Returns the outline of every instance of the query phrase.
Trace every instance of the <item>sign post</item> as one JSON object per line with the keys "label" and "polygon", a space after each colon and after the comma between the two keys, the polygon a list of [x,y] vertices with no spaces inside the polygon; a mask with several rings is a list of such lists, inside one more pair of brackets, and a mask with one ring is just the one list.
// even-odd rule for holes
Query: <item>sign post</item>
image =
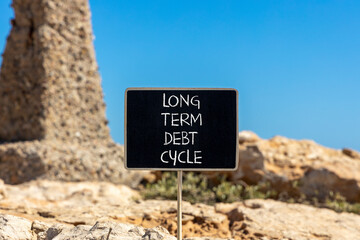
{"label": "sign post", "polygon": [[238,92],[234,89],[194,88],[128,88],[125,93],[125,168],[133,170],[160,170],[177,171],[178,185],[177,201],[178,213],[177,219],[178,225],[177,239],[182,239],[182,171],[235,171],[238,163]]}
{"label": "sign post", "polygon": [[182,238],[182,170],[178,170],[180,171],[177,171],[178,189],[177,190],[177,227],[177,236],[178,240],[181,240]]}

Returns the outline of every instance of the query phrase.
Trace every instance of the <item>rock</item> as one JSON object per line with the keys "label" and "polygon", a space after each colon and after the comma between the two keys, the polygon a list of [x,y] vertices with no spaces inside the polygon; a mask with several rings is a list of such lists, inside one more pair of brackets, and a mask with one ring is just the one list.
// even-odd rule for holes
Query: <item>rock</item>
{"label": "rock", "polygon": [[239,143],[250,142],[255,142],[259,140],[260,138],[254,133],[250,131],[243,131],[239,132],[239,137],[238,135],[239,141]]}
{"label": "rock", "polygon": [[[67,183],[44,180],[38,180],[18,185],[5,185],[4,189],[7,193],[7,197],[0,201],[0,209],[5,206],[9,209],[10,208],[16,210],[24,209],[24,213],[30,209],[37,211],[40,216],[47,212],[47,216],[57,216],[57,214],[65,215],[74,211],[74,218],[77,218],[81,216],[76,216],[76,208],[81,208],[101,206],[115,206],[119,205],[126,206],[133,203],[135,199],[140,199],[138,192],[124,185],[116,185],[106,182],[65,182]],[[68,209],[70,205],[73,209]],[[35,211],[31,211],[32,215]]]}
{"label": "rock", "polygon": [[55,224],[41,232],[37,233],[39,240],[51,240],[58,236],[61,232],[65,230],[65,231],[69,229],[73,228],[73,227],[62,224]]}
{"label": "rock", "polygon": [[104,239],[113,240],[119,239],[130,240],[136,239],[141,240],[175,240],[176,238],[170,235],[166,229],[160,228],[149,229],[145,229],[141,227],[128,224],[118,223],[97,223],[93,226],[83,225],[77,226],[73,228],[68,228],[62,229],[58,235],[51,239],[55,240],[69,240],[73,239],[96,240],[106,240]]}
{"label": "rock", "polygon": [[34,236],[31,229],[32,223],[32,222],[26,219],[10,215],[6,215],[0,214],[0,240],[33,240]]}
{"label": "rock", "polygon": [[295,240],[318,239],[345,240],[359,239],[360,234],[360,216],[355,214],[345,213],[340,214],[328,209],[321,209],[309,206],[298,204],[291,204],[270,200],[248,200],[243,203],[238,203],[226,204],[222,203],[216,204],[216,210],[227,215],[231,223],[231,230],[234,238],[251,239],[297,239]]}
{"label": "rock", "polygon": [[[257,184],[263,181],[269,181],[278,192],[293,192],[297,194],[303,193],[310,198],[315,197],[323,199],[332,192],[338,192],[345,197],[348,201],[359,202],[360,198],[360,159],[358,153],[353,150],[334,150],[319,145],[312,141],[306,140],[294,140],[278,136],[268,140],[259,139],[255,141],[256,137],[248,137],[252,140],[244,140],[239,143],[239,166],[238,171],[227,173],[232,181],[236,182],[243,181],[249,184]],[[252,136],[247,131],[239,135]],[[299,186],[294,190],[294,185]]]}
{"label": "rock", "polygon": [[[107,222],[118,223],[129,223],[153,229],[160,226],[165,227],[171,234],[175,236],[177,231],[177,223],[176,212],[177,204],[175,201],[153,200],[142,201],[137,192],[124,185],[116,185],[109,183],[84,182],[80,183],[67,183],[42,180],[38,180],[18,185],[5,185],[4,188],[7,193],[7,197],[0,201],[0,213],[9,214],[16,214],[34,221],[33,228],[35,233],[43,237],[50,234],[54,234],[59,231],[53,227],[49,228],[49,224],[52,225],[62,223],[61,227],[64,228],[64,224],[77,226],[82,225],[93,225],[97,220],[101,223]],[[192,205],[187,202],[183,202],[183,237],[202,236],[225,238],[231,237],[229,229],[229,222],[226,216],[223,214],[216,213],[214,207],[202,204],[198,204]],[[83,232],[87,229],[82,228],[80,229],[66,229],[67,233],[72,234],[76,234],[80,231],[83,236],[88,236]],[[46,235],[44,230],[47,226],[50,230]],[[41,225],[40,222],[47,223],[47,225]],[[139,233],[142,237],[146,232]]]}
{"label": "rock", "polygon": [[[4,232],[8,233],[15,229],[17,234],[27,234],[26,236],[13,239],[51,240],[72,239],[124,239],[175,239],[177,231],[177,202],[162,200],[141,200],[137,192],[126,186],[103,182],[66,183],[43,180],[37,180],[25,184],[15,185],[3,185],[8,197],[0,201],[0,219],[8,219],[0,221],[0,239],[8,239]],[[246,240],[255,239],[331,239],[353,240],[360,236],[360,215],[348,213],[337,213],[331,210],[317,208],[300,204],[292,204],[270,200],[247,200],[230,204],[220,203],[213,206],[183,202],[183,238],[196,240],[205,239],[242,239]]]}
{"label": "rock", "polygon": [[360,159],[360,153],[359,153],[354,150],[348,148],[344,148],[343,150],[342,148],[342,153],[352,158],[356,159]]}
{"label": "rock", "polygon": [[114,240],[118,239],[131,240],[135,239],[142,240],[175,240],[176,238],[170,235],[168,231],[162,227],[158,227],[150,229],[146,229],[142,227],[129,224],[109,222],[99,223],[98,221],[94,226],[85,225],[81,225],[73,227],[60,224],[56,224],[50,227],[48,224],[38,221],[32,222],[24,218],[10,215],[6,215],[0,214],[0,239],[7,240],[70,240],[74,239],[91,240]]}
{"label": "rock", "polygon": [[12,29],[8,38],[3,57],[0,75],[0,176],[6,183],[17,184],[39,178],[67,180],[65,181],[104,180],[119,183],[127,183],[135,186],[146,172],[129,173],[123,166],[123,148],[113,143],[108,129],[100,77],[98,71],[94,50],[89,8],[87,0],[60,1],[52,0],[14,0],[12,5],[15,12],[15,17],[12,21]]}
{"label": "rock", "polygon": [[[214,207],[202,204],[196,204],[192,205],[187,202],[183,202],[183,237],[187,237],[198,236],[207,237],[230,238],[231,234],[228,228],[229,222],[226,216],[222,214],[218,214],[215,210]],[[146,227],[153,227],[161,225],[169,230],[169,232],[175,236],[177,233],[177,210],[176,206],[177,202],[173,201],[155,200],[149,200],[145,201],[141,201],[137,204],[135,204],[126,212],[124,217],[119,217],[118,219],[123,222],[127,222]]]}

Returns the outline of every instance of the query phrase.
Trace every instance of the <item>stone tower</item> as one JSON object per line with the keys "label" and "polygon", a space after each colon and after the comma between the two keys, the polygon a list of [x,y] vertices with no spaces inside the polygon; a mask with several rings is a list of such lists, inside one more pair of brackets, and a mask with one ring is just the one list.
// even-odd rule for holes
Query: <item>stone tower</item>
{"label": "stone tower", "polygon": [[89,7],[87,0],[14,0],[12,5],[15,12],[15,17],[12,21],[12,29],[8,37],[0,73],[0,144],[0,177],[9,183],[18,183],[37,178],[59,179],[66,180],[107,180],[115,182],[134,182],[133,176],[123,169],[123,151],[122,147],[112,142],[107,125],[100,78],[95,57]]}
{"label": "stone tower", "polygon": [[92,34],[90,20],[90,13],[87,1],[72,0],[60,1],[30,0],[14,0],[15,18],[12,22],[12,29],[3,56],[0,79],[0,140],[10,141],[39,140],[85,141],[89,139],[97,139],[102,140],[109,139],[109,132],[106,125],[105,110],[99,76],[92,41]]}

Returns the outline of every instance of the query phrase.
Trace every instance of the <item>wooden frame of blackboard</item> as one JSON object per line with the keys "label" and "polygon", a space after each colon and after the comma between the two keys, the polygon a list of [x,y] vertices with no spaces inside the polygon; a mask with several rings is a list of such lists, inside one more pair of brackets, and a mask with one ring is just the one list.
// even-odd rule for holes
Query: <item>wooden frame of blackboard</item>
{"label": "wooden frame of blackboard", "polygon": [[[125,103],[124,126],[124,157],[125,169],[130,170],[145,170],[168,171],[235,171],[238,167],[239,149],[238,145],[239,141],[238,132],[239,132],[238,121],[238,90],[233,88],[161,88],[155,87],[157,88],[147,87],[142,88],[140,87],[130,87],[125,90],[124,103]],[[222,90],[235,91],[236,95],[236,141],[235,146],[236,152],[235,167],[233,168],[128,168],[127,165],[127,92],[132,90],[140,90],[145,91],[158,90],[171,90],[178,91],[176,90],[182,91],[180,90],[189,91],[199,91],[203,90],[220,91]]]}

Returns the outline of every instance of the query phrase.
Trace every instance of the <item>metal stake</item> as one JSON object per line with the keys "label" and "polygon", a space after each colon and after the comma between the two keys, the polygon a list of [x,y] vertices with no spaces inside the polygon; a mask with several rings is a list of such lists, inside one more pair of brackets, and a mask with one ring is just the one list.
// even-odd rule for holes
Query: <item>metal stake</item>
{"label": "metal stake", "polygon": [[178,240],[182,240],[182,170],[178,170],[180,171],[177,171],[178,191],[177,189],[177,206],[178,210],[177,215],[177,238]]}

